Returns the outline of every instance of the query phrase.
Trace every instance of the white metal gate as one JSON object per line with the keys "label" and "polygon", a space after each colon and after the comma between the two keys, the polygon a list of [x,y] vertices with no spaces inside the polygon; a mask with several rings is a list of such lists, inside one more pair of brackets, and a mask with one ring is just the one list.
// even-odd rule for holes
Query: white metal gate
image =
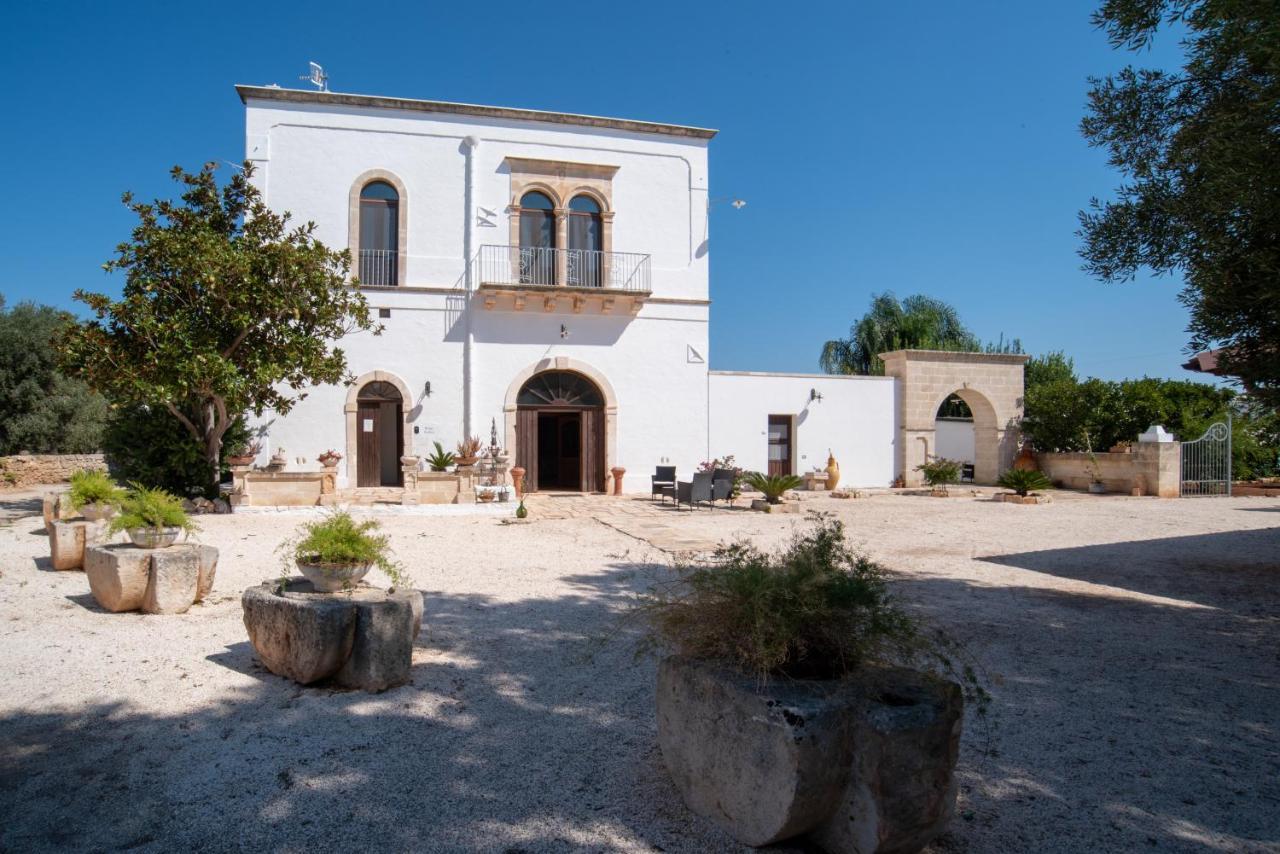
{"label": "white metal gate", "polygon": [[1229,413],[1226,422],[1217,422],[1211,425],[1199,439],[1181,444],[1181,495],[1185,497],[1206,496],[1230,496],[1232,481],[1231,417]]}

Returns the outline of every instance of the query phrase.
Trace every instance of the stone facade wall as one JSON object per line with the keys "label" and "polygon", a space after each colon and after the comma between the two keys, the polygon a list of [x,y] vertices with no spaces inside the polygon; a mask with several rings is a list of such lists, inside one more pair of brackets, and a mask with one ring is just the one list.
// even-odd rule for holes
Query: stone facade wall
{"label": "stone facade wall", "polygon": [[921,485],[923,477],[916,467],[937,455],[936,418],[939,406],[952,394],[958,394],[969,406],[974,415],[975,482],[993,484],[1002,471],[1010,467],[1020,438],[1019,426],[1023,413],[1023,366],[1029,357],[1018,354],[993,354],[915,350],[901,350],[879,355],[885,364],[885,374],[898,380],[898,420],[897,467],[907,486]]}
{"label": "stone facade wall", "polygon": [[[1137,443],[1131,452],[1104,452],[1095,454],[1099,475],[1108,492],[1129,494],[1136,489],[1142,494],[1163,497],[1177,497],[1180,493],[1180,443],[1167,442],[1163,443]],[[1092,480],[1092,464],[1088,453],[1037,453],[1036,458],[1041,471],[1059,486],[1072,489],[1086,490]]]}
{"label": "stone facade wall", "polygon": [[0,457],[0,487],[23,487],[46,484],[55,484],[67,482],[73,472],[83,469],[94,469],[105,470],[107,466],[102,454],[33,455],[22,455]]}

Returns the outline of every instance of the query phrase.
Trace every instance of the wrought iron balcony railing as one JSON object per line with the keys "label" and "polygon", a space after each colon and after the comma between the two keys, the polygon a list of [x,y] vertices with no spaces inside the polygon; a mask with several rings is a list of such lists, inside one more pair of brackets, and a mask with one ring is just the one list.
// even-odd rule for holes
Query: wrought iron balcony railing
{"label": "wrought iron balcony railing", "polygon": [[398,286],[398,252],[394,250],[367,250],[361,249],[359,254],[358,277],[362,285],[377,286]]}
{"label": "wrought iron balcony railing", "polygon": [[650,256],[646,254],[499,245],[483,245],[479,254],[479,280],[481,284],[515,287],[554,287],[597,288],[642,293],[651,293]]}

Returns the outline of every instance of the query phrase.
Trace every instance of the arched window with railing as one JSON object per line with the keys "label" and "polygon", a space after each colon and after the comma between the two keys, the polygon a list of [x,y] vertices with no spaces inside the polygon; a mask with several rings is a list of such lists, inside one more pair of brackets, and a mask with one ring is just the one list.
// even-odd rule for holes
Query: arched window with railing
{"label": "arched window with railing", "polygon": [[375,180],[365,185],[360,191],[360,205],[358,276],[361,284],[375,286],[395,286],[399,284],[399,239],[400,197],[395,187],[385,181]]}
{"label": "arched window with railing", "polygon": [[522,195],[520,202],[520,247],[519,269],[521,283],[549,285],[556,284],[556,239],[555,206],[549,197],[542,192],[532,191]]}
{"label": "arched window with railing", "polygon": [[600,206],[596,200],[586,195],[578,195],[572,199],[569,206],[567,276],[569,286],[600,287],[603,283],[603,224]]}

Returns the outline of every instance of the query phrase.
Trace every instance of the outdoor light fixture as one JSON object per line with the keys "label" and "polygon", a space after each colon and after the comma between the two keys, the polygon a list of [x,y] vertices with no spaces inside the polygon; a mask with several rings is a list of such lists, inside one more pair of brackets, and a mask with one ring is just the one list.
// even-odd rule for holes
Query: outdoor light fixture
{"label": "outdoor light fixture", "polygon": [[424,397],[431,397],[431,383],[429,380],[425,382],[424,389]]}
{"label": "outdoor light fixture", "polygon": [[809,399],[811,403],[815,401],[820,402],[823,400],[823,396],[821,393],[817,392],[815,388],[811,388]]}

